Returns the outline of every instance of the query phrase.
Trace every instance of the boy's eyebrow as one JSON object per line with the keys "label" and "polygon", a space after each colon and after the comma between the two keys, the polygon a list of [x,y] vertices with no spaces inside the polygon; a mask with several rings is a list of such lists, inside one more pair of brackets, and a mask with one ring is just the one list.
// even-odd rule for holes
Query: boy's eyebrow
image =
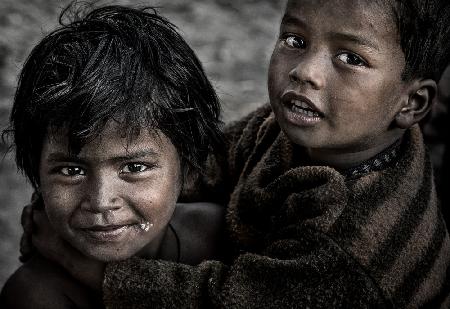
{"label": "boy's eyebrow", "polygon": [[[126,154],[117,156],[113,156],[112,158],[107,158],[106,161],[118,162],[123,161],[143,158],[146,157],[159,157],[158,153],[150,149],[146,149],[144,150],[139,150],[131,152],[127,152]],[[66,153],[62,152],[55,152],[50,154],[46,157],[47,162],[77,162],[84,163],[89,160],[86,158],[74,155],[70,155]]]}
{"label": "boy's eyebrow", "polygon": [[281,23],[283,25],[287,25],[300,26],[304,28],[308,28],[308,25],[300,19],[297,17],[290,15],[287,12],[283,17]]}
{"label": "boy's eyebrow", "polygon": [[[366,46],[379,51],[379,48],[371,41],[360,36],[349,33],[332,32],[328,34],[332,38],[345,41],[349,41],[357,44],[362,46]],[[288,25],[299,26],[303,28],[308,29],[308,25],[299,18],[295,16],[289,15],[287,12],[283,17],[281,23],[283,25]]]}
{"label": "boy's eyebrow", "polygon": [[375,50],[379,51],[379,49],[377,45],[371,41],[360,36],[348,33],[336,32],[330,32],[329,35],[331,38],[339,40],[352,42],[362,46],[366,46]]}

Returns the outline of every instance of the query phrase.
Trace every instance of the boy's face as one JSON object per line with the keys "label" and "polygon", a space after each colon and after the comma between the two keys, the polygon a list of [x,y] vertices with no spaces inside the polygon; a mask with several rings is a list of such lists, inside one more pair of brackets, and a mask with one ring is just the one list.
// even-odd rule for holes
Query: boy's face
{"label": "boy's face", "polygon": [[286,11],[281,25],[280,34],[271,59],[268,82],[271,105],[279,124],[293,142],[311,149],[341,153],[345,152],[352,153],[382,146],[390,146],[400,135],[394,136],[390,127],[395,116],[401,108],[401,100],[406,92],[407,84],[400,79],[405,63],[404,56],[398,41],[395,23],[387,9],[374,1],[348,0],[290,0],[287,5]]}
{"label": "boy's face", "polygon": [[131,141],[127,140],[114,123],[109,123],[99,137],[84,146],[76,157],[70,156],[68,152],[67,137],[62,133],[46,139],[42,152],[40,167],[41,190],[47,214],[52,225],[63,238],[87,256],[104,261],[124,259],[136,254],[144,248],[156,251],[171,218],[180,189],[180,160],[176,149],[167,137],[160,133],[158,137],[144,130]]}

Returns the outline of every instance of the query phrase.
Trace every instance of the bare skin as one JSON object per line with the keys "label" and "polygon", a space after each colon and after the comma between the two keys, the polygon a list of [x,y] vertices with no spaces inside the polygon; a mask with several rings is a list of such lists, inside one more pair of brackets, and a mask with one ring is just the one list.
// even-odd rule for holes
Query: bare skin
{"label": "bare skin", "polygon": [[[32,241],[37,250],[44,255],[35,254],[11,277],[3,292],[2,306],[15,309],[28,308],[30,303],[34,303],[36,308],[69,308],[74,304],[79,308],[101,308],[101,296],[102,284],[106,263],[82,254],[56,233],[52,227],[45,212],[41,210],[31,210],[31,205],[24,210],[22,225],[33,232]],[[224,208],[218,205],[207,203],[197,203],[193,204],[177,204],[172,218],[170,222],[174,229],[180,242],[180,257],[176,249],[178,240],[170,229],[165,233],[159,253],[158,259],[175,261],[179,258],[179,262],[194,265],[206,259],[214,259],[219,258],[224,222]]]}
{"label": "bare skin", "polygon": [[[84,145],[76,156],[68,151],[67,138],[63,131],[49,137],[45,140],[41,156],[40,173],[40,188],[42,199],[34,199],[35,206],[32,212],[29,207],[23,212],[22,222],[25,232],[33,233],[32,242],[45,259],[40,256],[34,257],[13,275],[3,293],[10,307],[26,307],[34,299],[44,299],[51,303],[58,300],[58,308],[65,307],[66,299],[81,298],[89,305],[89,293],[79,292],[86,290],[100,291],[106,263],[136,256],[148,259],[160,259],[191,264],[198,264],[204,259],[214,258],[218,251],[224,215],[221,206],[203,203],[175,206],[181,187],[181,167],[177,151],[169,139],[161,133],[144,130],[130,141],[120,133],[120,129],[115,122],[110,122],[94,141]],[[44,292],[34,293],[33,289],[25,288],[31,285],[30,280],[52,292],[48,294]],[[58,282],[66,282],[68,293],[52,287]],[[15,297],[25,290],[27,297]],[[47,280],[46,273],[56,280]],[[83,284],[79,287],[73,278]],[[63,268],[50,262],[59,263]]]}

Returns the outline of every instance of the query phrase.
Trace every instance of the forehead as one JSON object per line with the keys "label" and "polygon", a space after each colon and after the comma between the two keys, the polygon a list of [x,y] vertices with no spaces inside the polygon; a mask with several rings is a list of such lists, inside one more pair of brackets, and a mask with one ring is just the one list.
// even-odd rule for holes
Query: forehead
{"label": "forehead", "polygon": [[[126,155],[127,153],[146,152],[155,156],[161,156],[170,152],[176,152],[175,148],[167,137],[160,130],[151,131],[142,128],[139,133],[130,137],[117,122],[109,121],[94,139],[84,144],[77,156],[99,160],[105,160],[112,157]],[[45,139],[43,150],[43,155],[55,152],[62,153],[68,153],[70,148],[67,131],[61,129],[60,131],[52,133]]]}
{"label": "forehead", "polygon": [[362,9],[373,9],[380,10],[376,13],[385,13],[389,7],[389,0],[287,0],[287,8],[289,9],[304,8],[302,9],[312,8],[318,12],[321,8],[329,11],[327,12],[332,14],[334,13],[345,14],[347,15],[357,13]]}
{"label": "forehead", "polygon": [[390,12],[389,5],[387,0],[289,0],[286,7],[285,17],[307,18],[323,25],[327,25],[331,28],[343,31],[355,31],[372,33],[379,36],[396,35],[396,27],[392,13]]}

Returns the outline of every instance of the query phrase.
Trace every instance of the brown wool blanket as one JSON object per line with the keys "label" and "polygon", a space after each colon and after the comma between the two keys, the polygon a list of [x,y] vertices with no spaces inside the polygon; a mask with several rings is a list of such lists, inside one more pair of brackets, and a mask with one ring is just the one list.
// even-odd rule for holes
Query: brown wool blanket
{"label": "brown wool blanket", "polygon": [[225,130],[229,141],[227,152],[211,159],[204,176],[196,185],[185,192],[185,199],[214,201],[227,204],[227,219],[230,241],[228,262],[206,261],[197,266],[190,266],[163,261],[132,259],[108,265],[104,283],[104,300],[107,307],[114,308],[149,307],[160,308],[385,308],[450,307],[450,242],[447,230],[438,206],[431,167],[418,126],[408,130],[405,134],[398,159],[381,171],[370,172],[355,179],[347,179],[333,168],[322,166],[308,166],[304,151],[290,142],[277,125],[270,108],[266,105]]}

